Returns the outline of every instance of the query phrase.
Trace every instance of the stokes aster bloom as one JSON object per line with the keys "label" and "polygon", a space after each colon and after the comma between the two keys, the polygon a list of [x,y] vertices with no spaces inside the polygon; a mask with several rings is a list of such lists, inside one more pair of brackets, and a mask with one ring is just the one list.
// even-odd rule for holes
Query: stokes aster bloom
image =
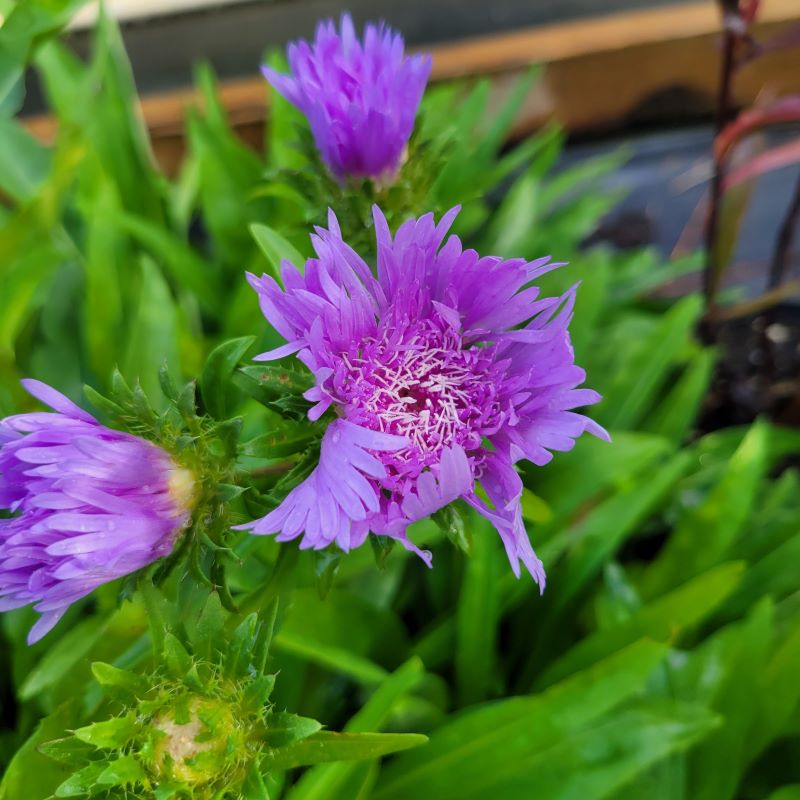
{"label": "stokes aster bloom", "polygon": [[170,553],[177,536],[189,521],[193,490],[192,474],[176,465],[164,450],[138,437],[106,428],[60,393],[39,381],[27,380],[22,383],[29,393],[56,411],[27,413],[0,420],[0,508],[10,510],[12,517],[0,520],[0,612],[34,603],[41,616],[28,635],[29,644],[39,640],[58,622],[70,605],[100,585],[139,569]]}
{"label": "stokes aster bloom", "polygon": [[265,66],[262,73],[276,90],[306,115],[320,155],[336,179],[341,181],[347,177],[370,178],[390,183],[400,167],[430,71],[430,56],[405,57],[403,37],[382,24],[366,26],[363,43],[357,39],[351,17],[345,13],[341,21],[341,34],[337,32],[332,20],[318,24],[313,45],[301,40],[288,46],[288,58],[291,74],[283,75]]}
{"label": "stokes aster bloom", "polygon": [[[286,261],[282,266],[283,290],[272,277],[248,275],[266,318],[289,343],[256,359],[269,360],[295,353],[315,376],[315,386],[304,395],[315,403],[308,416],[316,420],[332,405],[337,415],[323,436],[319,466],[271,514],[245,527],[258,534],[278,533],[280,542],[303,536],[301,547],[321,548],[334,542],[345,550],[361,545],[369,532],[395,538],[430,562],[430,554],[418,550],[407,538],[406,527],[460,497],[490,520],[501,537],[516,575],[521,561],[543,589],[545,573],[528,540],[521,514],[522,482],[513,464],[525,458],[539,466],[551,460],[551,450],[567,451],[584,431],[606,439],[607,433],[591,420],[571,410],[600,400],[598,393],[577,387],[585,380],[584,370],[576,366],[567,328],[572,315],[576,286],[561,297],[541,297],[532,280],[561,265],[544,258],[533,262],[479,256],[474,250],[464,250],[457,236],[445,237],[459,209],[450,210],[436,225],[431,214],[403,223],[393,239],[383,214],[374,207],[378,259],[376,278],[362,258],[343,241],[335,215],[330,213],[328,230],[317,228],[312,240],[318,258],[307,260],[304,275]],[[476,480],[483,486],[485,498],[476,492]]]}

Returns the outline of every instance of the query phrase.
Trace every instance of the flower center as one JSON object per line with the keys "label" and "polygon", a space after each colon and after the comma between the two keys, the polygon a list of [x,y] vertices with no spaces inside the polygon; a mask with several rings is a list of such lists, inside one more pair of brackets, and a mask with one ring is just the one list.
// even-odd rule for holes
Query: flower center
{"label": "flower center", "polygon": [[499,384],[494,361],[494,348],[463,348],[460,334],[440,322],[427,321],[398,333],[396,327],[363,342],[358,350],[342,355],[342,368],[334,374],[334,386],[349,420],[371,429],[407,437],[410,445],[397,453],[381,454],[381,459],[397,473],[412,478],[424,468],[438,463],[443,448],[457,443],[468,451],[480,449],[482,436],[498,428],[502,417],[496,388]]}
{"label": "flower center", "polygon": [[179,513],[184,513],[190,511],[194,505],[195,493],[195,483],[193,474],[188,470],[184,468],[176,466],[171,472],[168,479],[168,492],[171,499]]}

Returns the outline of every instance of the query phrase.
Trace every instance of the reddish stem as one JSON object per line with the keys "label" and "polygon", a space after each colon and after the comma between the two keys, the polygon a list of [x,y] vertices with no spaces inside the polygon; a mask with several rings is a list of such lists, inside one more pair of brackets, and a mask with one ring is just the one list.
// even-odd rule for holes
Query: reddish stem
{"label": "reddish stem", "polygon": [[[716,290],[717,276],[714,263],[715,253],[715,244],[718,233],[721,206],[723,195],[724,171],[723,159],[715,152],[713,158],[713,174],[710,192],[710,203],[705,232],[705,267],[703,277],[703,288],[707,310],[713,307]],[[717,101],[715,125],[715,139],[726,126],[730,113],[731,98],[737,36],[732,26],[725,21],[720,78]],[[724,17],[731,13],[723,8]]]}

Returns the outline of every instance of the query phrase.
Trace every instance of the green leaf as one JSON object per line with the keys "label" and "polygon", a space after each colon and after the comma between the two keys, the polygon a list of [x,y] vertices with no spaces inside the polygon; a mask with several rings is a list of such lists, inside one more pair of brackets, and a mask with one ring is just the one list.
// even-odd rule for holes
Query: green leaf
{"label": "green leaf", "polygon": [[85,281],[85,300],[82,308],[84,337],[91,365],[95,372],[104,379],[118,363],[123,322],[124,286],[122,275],[131,258],[127,241],[113,220],[113,213],[120,203],[116,188],[110,179],[99,171],[92,183],[83,204],[87,227],[85,253],[83,261]]}
{"label": "green leaf", "polygon": [[[357,733],[379,730],[385,726],[392,712],[407,694],[418,686],[424,675],[422,664],[418,658],[412,658],[384,680],[354,717],[347,724],[344,732]],[[306,772],[292,790],[288,800],[332,800],[336,797],[346,800],[354,795],[353,790],[346,794],[346,789],[352,790],[351,782],[358,782],[361,765],[350,763],[321,764]],[[366,780],[368,774],[360,776]]]}
{"label": "green leaf", "polygon": [[[254,199],[253,194],[260,182],[265,166],[258,156],[240,140],[218,110],[204,118],[193,108],[188,117],[188,137],[190,156],[198,164],[199,176],[198,188],[203,218],[210,234],[212,249],[216,257],[225,263],[235,267],[237,276],[241,275],[242,264],[248,263],[255,249],[247,229],[248,223],[268,218],[269,202],[264,198]],[[220,108],[212,94],[216,92],[209,72],[203,78],[206,108]]]}
{"label": "green leaf", "polygon": [[58,683],[72,670],[78,662],[86,656],[103,634],[107,622],[107,618],[94,616],[79,623],[67,633],[50,649],[46,653],[42,659],[29,674],[19,690],[20,700],[30,700]]}
{"label": "green leaf", "polygon": [[200,380],[200,387],[204,405],[211,415],[218,419],[225,419],[228,413],[227,404],[231,379],[235,369],[255,340],[253,335],[227,341],[217,346],[210,354],[203,369]]}
{"label": "green leaf", "polygon": [[[436,523],[451,543],[464,553],[470,556],[472,549],[472,539],[466,530],[463,517],[456,504],[451,503],[431,515],[432,520]],[[379,537],[375,536],[374,540],[387,539],[382,545],[387,546],[395,541],[386,537]]]}
{"label": "green leaf", "polygon": [[474,530],[472,537],[472,553],[467,558],[457,608],[457,615],[455,663],[457,692],[462,705],[470,705],[486,698],[497,673],[495,667],[496,649],[500,616],[500,583],[501,568],[506,568],[504,555],[500,550],[500,542],[490,523],[473,512],[469,517],[469,524]]}
{"label": "green leaf", "polygon": [[268,262],[273,276],[278,282],[282,283],[280,272],[282,260],[286,260],[302,271],[306,261],[291,244],[272,228],[259,223],[253,223],[249,228],[252,235]]}
{"label": "green leaf", "polygon": [[75,730],[73,735],[80,740],[101,749],[118,749],[124,747],[135,735],[138,729],[136,714],[131,711],[123,716],[95,723]]}
{"label": "green leaf", "polygon": [[52,794],[73,770],[61,760],[53,760],[38,750],[43,744],[59,737],[63,737],[69,728],[76,723],[77,719],[73,704],[66,703],[41,720],[29,738],[19,748],[7,765],[0,781],[0,800],[26,800],[36,798],[45,798]]}
{"label": "green leaf", "polygon": [[239,369],[234,376],[234,382],[240,389],[259,402],[265,405],[270,405],[274,401],[289,395],[301,395],[312,386],[312,379],[310,374],[287,368],[273,365],[264,366],[250,366]]}
{"label": "green leaf", "polygon": [[755,423],[727,465],[723,475],[700,504],[686,513],[658,557],[648,568],[642,582],[642,592],[650,598],[720,561],[742,531],[752,511],[759,487],[767,466],[767,442],[768,430],[764,424]]}
{"label": "green leaf", "polygon": [[800,800],[800,784],[794,784],[792,785],[788,785],[781,788],[770,794],[767,800]]}
{"label": "green leaf", "polygon": [[106,767],[105,763],[92,763],[70,776],[69,778],[59,785],[55,792],[55,797],[59,798],[64,797],[80,797],[90,792],[93,787],[97,784],[99,777]]}
{"label": "green leaf", "polygon": [[253,763],[249,769],[242,790],[242,800],[270,800],[269,792],[260,771],[259,763]]}
{"label": "green leaf", "polygon": [[85,765],[91,758],[95,748],[78,739],[73,735],[43,742],[35,748],[40,754],[70,766],[79,767]]}
{"label": "green leaf", "polygon": [[163,658],[167,668],[174,678],[181,679],[192,669],[193,663],[189,654],[185,648],[177,638],[171,633],[167,632],[164,636],[163,649]]}
{"label": "green leaf", "polygon": [[282,770],[322,763],[338,761],[354,761],[377,758],[421,745],[428,741],[426,736],[415,734],[345,733],[321,732],[308,738],[272,752],[269,764],[271,769]]}
{"label": "green leaf", "polygon": [[319,432],[307,423],[294,423],[286,422],[280,427],[260,435],[241,445],[240,450],[240,455],[264,459],[274,459],[286,457],[302,452],[307,449],[314,440],[319,438]]}
{"label": "green leaf", "polygon": [[[572,743],[578,734],[628,698],[638,693],[651,673],[664,657],[667,648],[656,643],[643,641],[629,647],[537,696],[512,698],[471,709],[450,720],[433,732],[426,747],[398,758],[388,765],[381,777],[375,795],[376,800],[416,797],[444,798],[457,796],[470,790],[474,781],[479,788],[472,797],[486,797],[483,783],[510,769],[528,769],[528,787],[537,785],[537,777],[530,775],[529,765],[534,758],[546,759],[555,742]],[[569,769],[560,773],[563,781],[568,781]],[[576,793],[575,797],[595,796]]]}
{"label": "green leaf", "polygon": [[548,686],[606,657],[639,638],[646,637],[667,642],[672,642],[707,618],[733,591],[740,582],[745,566],[740,562],[720,565],[693,579],[666,595],[641,608],[628,620],[615,627],[599,631],[581,640],[563,656],[550,665],[537,682],[537,687]]}
{"label": "green leaf", "polygon": [[645,429],[661,435],[678,444],[683,442],[694,424],[704,400],[708,393],[716,360],[716,353],[708,348],[698,351],[664,399],[657,405],[654,411],[644,423]]}
{"label": "green leaf", "polygon": [[148,397],[161,397],[158,375],[160,367],[165,363],[172,374],[180,374],[178,352],[178,319],[174,301],[169,288],[158,268],[151,260],[144,258],[141,263],[141,286],[135,315],[129,332],[125,354],[123,372],[132,382],[139,381]]}
{"label": "green leaf", "polygon": [[225,675],[231,678],[242,677],[252,673],[252,665],[254,658],[254,651],[258,641],[260,629],[263,625],[259,618],[257,613],[251,613],[238,625],[231,636],[225,652]]}
{"label": "green leaf", "polygon": [[556,602],[556,607],[562,607],[577,596],[602,569],[622,545],[654,511],[688,469],[690,459],[685,452],[680,452],[650,473],[648,482],[644,485],[633,483],[618,491],[587,514],[580,524],[553,538],[541,548],[541,558],[550,560],[565,546],[571,543],[570,558],[566,561],[560,580],[560,589]]}
{"label": "green leaf", "polygon": [[396,772],[387,770],[387,783],[380,782],[373,796],[377,800],[413,797],[425,800],[481,800],[491,794],[501,797],[525,798],[532,787],[549,800],[571,800],[576,797],[598,800],[609,797],[647,768],[672,753],[685,750],[711,733],[719,723],[718,718],[701,707],[670,703],[642,703],[628,710],[620,711],[572,735],[549,742],[543,747],[530,747],[537,735],[524,735],[487,753],[476,753],[473,759],[429,772],[423,780],[388,781]]}
{"label": "green leaf", "polygon": [[323,601],[331,589],[338,573],[342,558],[342,553],[334,550],[328,549],[314,552],[314,570],[318,594]]}
{"label": "green leaf", "polygon": [[196,654],[206,659],[210,659],[219,642],[223,640],[226,621],[229,615],[225,611],[217,593],[212,591],[209,595],[191,634],[191,640]]}
{"label": "green leaf", "polygon": [[155,162],[144,120],[138,110],[139,103],[131,67],[124,46],[118,25],[109,13],[101,12],[94,31],[94,52],[89,78],[84,87],[83,107],[79,109],[92,149],[100,159],[108,175],[114,178],[124,207],[146,217],[162,219],[160,188],[154,166]]}
{"label": "green leaf", "polygon": [[94,662],[91,666],[92,672],[97,682],[115,698],[128,699],[132,697],[142,697],[148,691],[149,686],[145,678],[127,670],[102,662]]}
{"label": "green leaf", "polygon": [[144,781],[147,777],[143,768],[133,755],[125,755],[110,763],[97,778],[97,783],[106,786],[126,786]]}
{"label": "green leaf", "polygon": [[[732,800],[739,795],[739,783],[749,763],[748,752],[752,743],[753,731],[760,730],[756,725],[760,703],[756,701],[759,694],[760,684],[773,633],[773,609],[771,601],[767,599],[755,607],[745,623],[738,628],[734,651],[727,654],[725,662],[726,676],[711,702],[711,708],[721,714],[725,723],[693,751],[690,757],[689,784],[692,788],[692,800]],[[725,770],[719,768],[722,763],[728,764]]]}
{"label": "green leaf", "polygon": [[0,176],[0,190],[19,203],[32,200],[44,182],[51,165],[51,156],[49,150],[42,145],[16,121],[0,118]]}
{"label": "green leaf", "polygon": [[753,760],[764,751],[768,745],[785,732],[800,704],[800,684],[797,680],[797,676],[800,671],[800,629],[795,618],[794,623],[775,649],[766,663],[761,665],[760,686],[760,702],[756,707],[756,718],[751,730],[752,734],[748,744],[748,759]]}
{"label": "green leaf", "polygon": [[276,677],[275,675],[261,675],[256,678],[249,681],[244,690],[242,696],[242,705],[253,710],[259,710],[266,704],[270,697],[274,688]]}
{"label": "green leaf", "polygon": [[52,35],[69,22],[76,10],[85,4],[87,0],[63,0],[59,3],[46,0],[29,0],[15,5],[0,27],[0,104],[5,104],[13,92],[18,82],[22,80],[25,67],[36,44],[48,36]]}
{"label": "green leaf", "polygon": [[20,251],[11,256],[7,255],[9,248],[5,244],[7,230],[0,232],[0,251],[8,260],[0,270],[0,353],[4,351],[13,352],[17,338],[33,314],[45,300],[63,255],[49,243],[34,244],[26,242],[20,245]]}
{"label": "green leaf", "polygon": [[699,296],[691,295],[682,299],[660,318],[650,334],[637,350],[635,357],[622,364],[609,388],[605,391],[602,402],[593,409],[592,415],[608,428],[615,429],[633,428],[643,420],[659,392],[666,382],[670,372],[690,338],[702,310],[702,301]]}
{"label": "green leaf", "polygon": [[342,647],[325,644],[283,627],[274,637],[273,645],[277,650],[295,655],[347,676],[358,682],[368,685],[378,684],[386,678],[387,674],[386,670],[367,658],[353,653]]}
{"label": "green leaf", "polygon": [[132,236],[157,262],[161,264],[176,286],[183,290],[191,291],[204,309],[214,312],[219,308],[221,293],[219,275],[213,264],[196,253],[189,244],[160,225],[130,213],[118,212],[111,216],[115,226]]}
{"label": "green leaf", "polygon": [[307,738],[316,733],[322,728],[322,724],[313,719],[286,712],[271,712],[266,716],[265,723],[266,728],[264,740],[272,748],[282,747]]}

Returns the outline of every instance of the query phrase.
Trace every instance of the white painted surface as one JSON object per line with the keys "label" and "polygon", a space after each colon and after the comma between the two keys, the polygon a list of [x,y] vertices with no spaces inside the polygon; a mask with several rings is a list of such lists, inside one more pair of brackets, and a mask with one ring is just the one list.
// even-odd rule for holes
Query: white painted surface
{"label": "white painted surface", "polygon": [[[106,7],[115,18],[122,21],[129,20],[134,20],[187,12],[235,4],[243,0],[106,0]],[[99,2],[92,2],[82,8],[75,17],[69,27],[77,29],[91,27],[98,14]]]}

